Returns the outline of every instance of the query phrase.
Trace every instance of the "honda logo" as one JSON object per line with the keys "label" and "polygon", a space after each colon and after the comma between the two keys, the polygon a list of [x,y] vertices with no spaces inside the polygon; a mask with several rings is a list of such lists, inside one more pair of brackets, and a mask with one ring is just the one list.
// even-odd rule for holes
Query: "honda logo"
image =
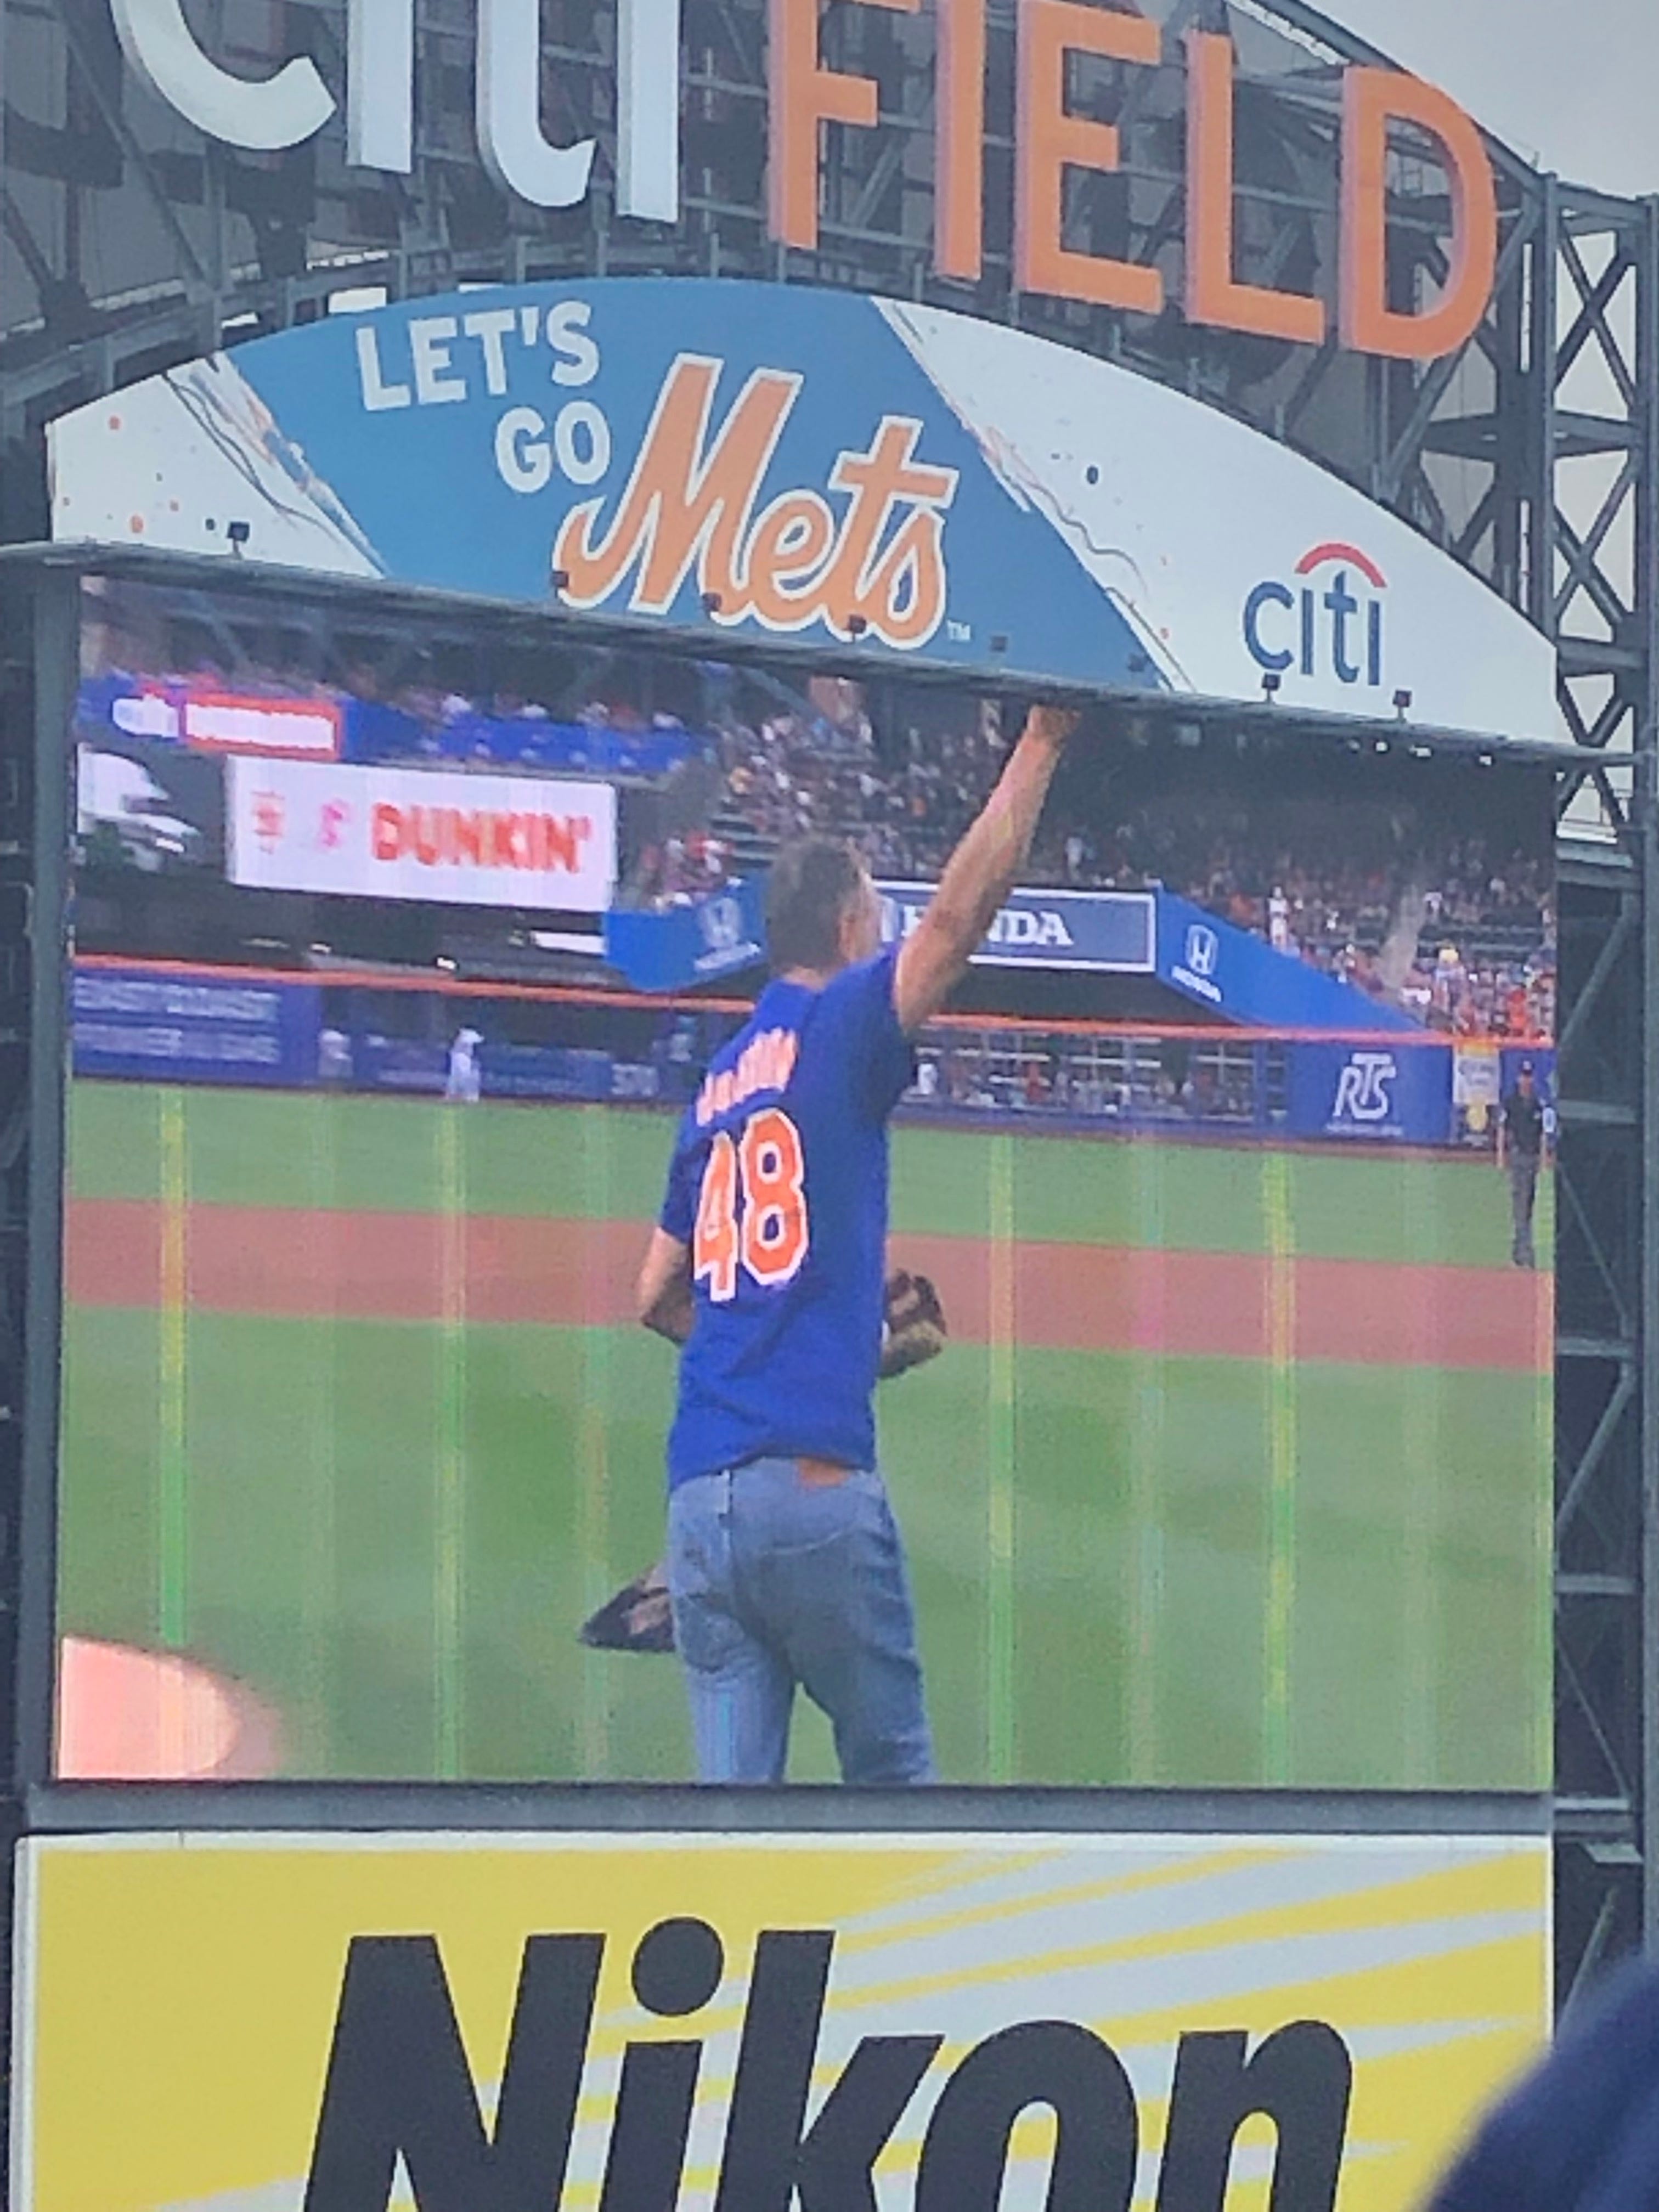
{"label": "honda logo", "polygon": [[1220,942],[1218,932],[1206,926],[1194,924],[1187,932],[1185,966],[1195,975],[1206,980],[1213,978],[1219,963]]}
{"label": "honda logo", "polygon": [[744,918],[741,907],[736,898],[723,895],[712,899],[700,910],[700,921],[705,942],[713,952],[727,952],[734,950],[742,940],[744,933]]}

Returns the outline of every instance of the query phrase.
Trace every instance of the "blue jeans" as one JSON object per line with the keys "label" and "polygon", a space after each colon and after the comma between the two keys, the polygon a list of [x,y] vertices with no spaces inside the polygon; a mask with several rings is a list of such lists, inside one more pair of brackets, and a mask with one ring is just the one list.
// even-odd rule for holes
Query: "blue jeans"
{"label": "blue jeans", "polygon": [[878,1473],[854,1470],[833,1485],[804,1483],[793,1460],[770,1458],[682,1483],[670,1494],[667,1568],[676,1636],[688,1686],[700,1781],[720,1784],[772,1784],[784,1780],[794,1692],[802,1687],[831,1721],[843,1782],[869,1786],[926,1783],[933,1779],[932,1753],[902,1546]]}

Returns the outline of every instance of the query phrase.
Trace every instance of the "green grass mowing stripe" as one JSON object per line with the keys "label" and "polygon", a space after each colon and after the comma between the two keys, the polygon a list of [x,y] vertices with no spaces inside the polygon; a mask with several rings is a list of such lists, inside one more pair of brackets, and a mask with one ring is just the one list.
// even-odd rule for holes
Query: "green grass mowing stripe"
{"label": "green grass mowing stripe", "polygon": [[[1161,1631],[1166,1568],[1163,1503],[1166,1386],[1162,1354],[1148,1352],[1135,1356],[1131,1364],[1132,1399],[1126,1419],[1130,1498],[1127,1559],[1129,1630],[1127,1662],[1123,1666],[1126,1753],[1129,1771],[1155,1776],[1163,1764],[1156,1656]],[[1140,1248],[1161,1249],[1165,1243],[1164,1194],[1167,1187],[1153,1147],[1139,1144],[1130,1148],[1134,1242]]]}
{"label": "green grass mowing stripe", "polygon": [[453,1112],[438,1115],[434,1123],[444,1232],[441,1260],[442,1315],[439,1347],[438,1416],[434,1463],[434,1768],[441,1778],[457,1778],[465,1772],[460,1620],[464,1577],[464,1412],[467,1385],[466,1365],[465,1215],[466,1198],[458,1117]]}
{"label": "green grass mowing stripe", "polygon": [[162,1208],[161,1263],[159,1523],[157,1617],[162,1644],[181,1650],[189,1638],[188,1587],[190,1516],[190,1470],[185,1439],[187,1373],[185,1222],[189,1193],[183,1092],[168,1087],[157,1094]]}
{"label": "green grass mowing stripe", "polygon": [[[597,1109],[573,1105],[524,1106],[497,1103],[459,1109],[433,1099],[196,1088],[185,1093],[192,1191],[204,1202],[302,1207],[315,1204],[319,1169],[325,1165],[337,1205],[358,1211],[440,1211],[444,1202],[442,1158],[428,1124],[434,1115],[454,1119],[471,1211],[568,1218],[591,1211],[588,1152],[576,1139],[581,1116]],[[153,1198],[161,1193],[155,1118],[159,1086],[82,1079],[71,1086],[69,1146],[70,1188],[79,1196]],[[610,1158],[609,1184],[622,1218],[647,1219],[657,1211],[676,1122],[672,1113],[620,1109],[605,1113],[603,1140]]]}
{"label": "green grass mowing stripe", "polygon": [[[1444,1394],[1435,1383],[1407,1382],[1401,1395],[1400,1483],[1401,1495],[1403,1609],[1399,1708],[1404,1726],[1400,1768],[1407,1787],[1431,1787],[1437,1771],[1439,1705],[1436,1664],[1441,1589],[1433,1553],[1442,1485],[1449,1477],[1443,1457],[1448,1445]],[[1436,1235],[1431,1179],[1414,1176],[1407,1184],[1408,1235],[1431,1249]],[[1550,1465],[1547,1453],[1535,1462],[1540,1471]]]}
{"label": "green grass mowing stripe", "polygon": [[989,1661],[987,1699],[988,1779],[1006,1783],[1015,1775],[1016,1563],[1014,1521],[1017,1323],[1014,1293],[1014,1164],[1012,1139],[1004,1137],[993,1141],[989,1160],[991,1338],[988,1365],[990,1411],[988,1473],[988,1537],[986,1588]]}
{"label": "green grass mowing stripe", "polygon": [[63,1481],[58,1533],[58,1577],[61,1624],[70,1632],[149,1648],[159,1641],[160,1389],[161,1316],[158,1310],[70,1309],[64,1316],[62,1347],[63,1402],[60,1452]]}
{"label": "green grass mowing stripe", "polygon": [[[1301,1549],[1297,1597],[1298,1650],[1341,1655],[1334,1698],[1304,1671],[1298,1695],[1297,1732],[1301,1759],[1338,1785],[1371,1784],[1379,1773],[1399,1773],[1410,1786],[1540,1788],[1548,1785],[1547,1725],[1550,1706],[1547,1525],[1539,1501],[1547,1496],[1547,1463],[1538,1457],[1540,1413],[1548,1405],[1548,1378],[1436,1371],[1317,1368],[1302,1376]],[[1436,1438],[1435,1483],[1426,1520],[1402,1456],[1416,1437]],[[1428,1715],[1413,1715],[1409,1698],[1419,1664],[1433,1704]],[[1425,1664],[1418,1656],[1425,1610],[1431,1639]],[[1420,1574],[1430,1583],[1428,1601],[1413,1584]]]}
{"label": "green grass mowing stripe", "polygon": [[[614,1330],[595,1327],[581,1332],[581,1390],[577,1413],[578,1555],[587,1573],[582,1600],[583,1617],[598,1607],[615,1586],[604,1572],[610,1556],[609,1429],[615,1403]],[[585,1771],[608,1772],[611,1754],[610,1721],[614,1663],[585,1650],[580,1652],[580,1737]],[[611,1218],[617,1151],[610,1140],[615,1117],[598,1105],[583,1109],[579,1123],[584,1181],[599,1218]],[[650,1564],[641,1557],[635,1572]]]}
{"label": "green grass mowing stripe", "polygon": [[80,1079],[68,1085],[65,1129],[67,1181],[74,1195],[159,1201],[161,1193],[160,1086]]}
{"label": "green grass mowing stripe", "polygon": [[1264,1615],[1263,1769],[1269,1784],[1285,1783],[1294,1765],[1291,1736],[1296,1559],[1296,1500],[1297,1467],[1297,1371],[1294,1354],[1297,1326],[1294,1225],[1291,1214],[1288,1163],[1283,1154],[1268,1152],[1261,1158],[1261,1197],[1270,1260],[1267,1291],[1269,1350],[1266,1373],[1268,1477],[1267,1601]]}

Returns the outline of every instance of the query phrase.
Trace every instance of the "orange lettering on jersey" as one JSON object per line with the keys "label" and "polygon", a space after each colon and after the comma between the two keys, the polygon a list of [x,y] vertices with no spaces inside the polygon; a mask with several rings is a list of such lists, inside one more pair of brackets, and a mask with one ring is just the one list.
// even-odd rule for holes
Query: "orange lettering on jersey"
{"label": "orange lettering on jersey", "polygon": [[831,469],[829,489],[849,495],[839,523],[823,493],[805,489],[784,492],[755,514],[765,477],[804,380],[797,374],[759,369],[749,377],[710,443],[711,413],[720,362],[684,353],[671,366],[611,526],[602,529],[603,497],[578,503],[565,514],[552,554],[562,603],[582,611],[602,605],[634,571],[631,610],[664,615],[692,577],[714,622],[728,627],[752,618],[771,631],[799,630],[817,622],[842,640],[865,636],[902,651],[925,644],[945,618],[946,592],[943,519],[954,497],[958,472],[915,459],[922,424],[909,416],[884,416],[867,452],[842,451]]}
{"label": "orange lettering on jersey", "polygon": [[761,1093],[781,1093],[787,1087],[794,1069],[799,1046],[796,1032],[778,1029],[760,1033],[749,1042],[733,1068],[708,1076],[700,1090],[696,1108],[698,1126],[703,1126]]}

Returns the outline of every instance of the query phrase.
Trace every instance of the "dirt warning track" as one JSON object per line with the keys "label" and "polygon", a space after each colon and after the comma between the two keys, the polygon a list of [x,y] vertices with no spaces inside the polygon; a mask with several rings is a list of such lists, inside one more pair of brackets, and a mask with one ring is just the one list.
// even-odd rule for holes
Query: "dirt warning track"
{"label": "dirt warning track", "polygon": [[[894,1240],[892,1260],[934,1278],[957,1341],[1174,1356],[1295,1360],[1548,1372],[1553,1358],[1553,1284],[1548,1275],[1508,1269],[1030,1242],[1004,1246],[967,1237],[909,1236]],[[173,1224],[155,1201],[76,1199],[67,1209],[66,1298],[79,1306],[161,1308],[171,1293],[195,1311],[276,1317],[606,1327],[634,1323],[634,1280],[647,1231],[635,1222],[191,1204]]]}

